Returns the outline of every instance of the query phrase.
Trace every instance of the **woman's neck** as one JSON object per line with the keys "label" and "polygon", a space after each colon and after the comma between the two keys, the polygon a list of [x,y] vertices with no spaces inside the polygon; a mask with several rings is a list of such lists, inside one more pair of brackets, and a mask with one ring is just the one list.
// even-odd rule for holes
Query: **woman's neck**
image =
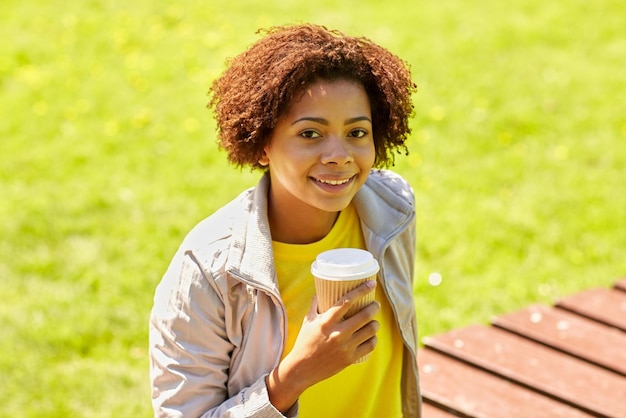
{"label": "woman's neck", "polygon": [[340,212],[329,212],[307,206],[308,207],[281,207],[273,204],[270,196],[268,207],[268,212],[269,222],[272,238],[275,241],[291,244],[309,244],[320,240],[326,236],[332,228]]}

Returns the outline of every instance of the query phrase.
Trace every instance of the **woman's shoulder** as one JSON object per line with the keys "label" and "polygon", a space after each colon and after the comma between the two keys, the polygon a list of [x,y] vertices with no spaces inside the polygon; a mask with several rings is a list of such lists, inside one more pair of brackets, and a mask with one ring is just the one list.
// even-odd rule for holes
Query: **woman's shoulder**
{"label": "woman's shoulder", "polygon": [[408,182],[399,174],[391,170],[387,169],[372,169],[370,172],[370,177],[376,181],[386,182],[390,182],[394,183],[397,182],[408,185]]}
{"label": "woman's shoulder", "polygon": [[412,188],[408,181],[399,174],[390,170],[384,169],[376,169],[371,171],[366,184],[375,190],[380,193],[391,193],[399,197],[404,198],[412,203],[414,199],[414,193]]}
{"label": "woman's shoulder", "polygon": [[183,246],[192,251],[207,247],[207,245],[230,238],[233,234],[235,229],[247,221],[250,210],[254,188],[250,188],[242,192],[234,199],[224,205],[210,215],[199,222],[192,228],[184,239]]}

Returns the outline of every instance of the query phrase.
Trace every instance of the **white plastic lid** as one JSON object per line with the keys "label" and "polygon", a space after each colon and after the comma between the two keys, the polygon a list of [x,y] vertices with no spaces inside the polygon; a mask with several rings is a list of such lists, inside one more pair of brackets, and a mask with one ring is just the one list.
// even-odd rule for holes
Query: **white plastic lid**
{"label": "white plastic lid", "polygon": [[311,273],[316,277],[327,280],[334,280],[338,281],[345,280],[356,280],[368,277],[375,274],[379,271],[379,267],[378,263],[369,252],[361,249],[351,248],[339,248],[320,253],[312,264],[311,269]]}

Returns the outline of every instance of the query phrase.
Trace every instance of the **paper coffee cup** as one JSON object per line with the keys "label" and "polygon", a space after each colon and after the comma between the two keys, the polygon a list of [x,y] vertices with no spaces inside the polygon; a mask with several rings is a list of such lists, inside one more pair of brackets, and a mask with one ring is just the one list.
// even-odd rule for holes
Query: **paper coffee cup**
{"label": "paper coffee cup", "polygon": [[[368,251],[354,248],[339,248],[320,253],[312,264],[311,271],[314,278],[318,304],[318,312],[323,313],[337,302],[347,293],[369,280],[375,280],[379,269],[378,263]],[[374,301],[375,292],[371,292],[356,301],[344,317],[348,318],[356,313]],[[356,362],[358,363],[368,359],[368,354]]]}

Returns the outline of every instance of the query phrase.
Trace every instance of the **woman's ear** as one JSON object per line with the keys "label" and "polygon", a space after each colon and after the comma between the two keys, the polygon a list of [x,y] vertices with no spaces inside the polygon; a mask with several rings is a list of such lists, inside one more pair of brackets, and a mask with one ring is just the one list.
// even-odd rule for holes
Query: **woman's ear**
{"label": "woman's ear", "polygon": [[269,165],[269,158],[267,157],[266,150],[264,149],[261,156],[258,161],[258,162],[261,166],[265,167]]}

